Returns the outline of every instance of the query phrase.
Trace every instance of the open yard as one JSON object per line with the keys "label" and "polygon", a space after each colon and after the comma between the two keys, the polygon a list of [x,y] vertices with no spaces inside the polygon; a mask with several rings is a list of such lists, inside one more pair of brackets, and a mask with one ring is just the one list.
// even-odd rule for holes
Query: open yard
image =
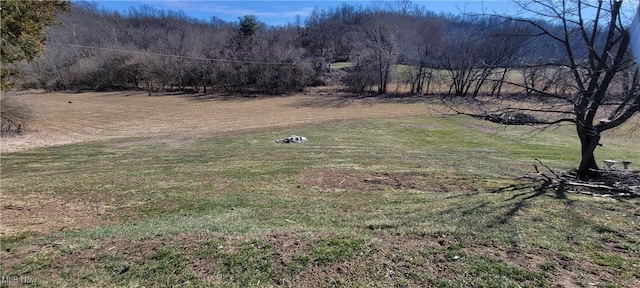
{"label": "open yard", "polygon": [[[274,287],[640,287],[640,202],[636,199],[594,197],[575,193],[536,190],[536,185],[516,178],[533,172],[538,159],[560,172],[575,167],[579,160],[579,143],[571,126],[541,132],[531,127],[509,128],[460,116],[441,116],[438,102],[411,98],[348,98],[330,93],[273,98],[238,98],[173,95],[153,96],[126,92],[61,94],[28,94],[20,96],[39,116],[26,135],[2,139],[0,198],[1,286],[24,284],[45,287]],[[635,170],[640,163],[637,135],[627,126],[604,135],[597,152],[597,159],[627,159]],[[306,136],[308,143],[277,145],[274,140],[294,134]]]}

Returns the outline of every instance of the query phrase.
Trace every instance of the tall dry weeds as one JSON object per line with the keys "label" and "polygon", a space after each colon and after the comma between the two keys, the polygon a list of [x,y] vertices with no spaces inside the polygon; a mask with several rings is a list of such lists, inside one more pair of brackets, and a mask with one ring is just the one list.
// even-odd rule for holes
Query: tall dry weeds
{"label": "tall dry weeds", "polygon": [[26,124],[33,119],[33,111],[28,106],[21,102],[13,96],[9,96],[3,93],[3,94],[0,98],[0,136],[10,136],[24,133]]}

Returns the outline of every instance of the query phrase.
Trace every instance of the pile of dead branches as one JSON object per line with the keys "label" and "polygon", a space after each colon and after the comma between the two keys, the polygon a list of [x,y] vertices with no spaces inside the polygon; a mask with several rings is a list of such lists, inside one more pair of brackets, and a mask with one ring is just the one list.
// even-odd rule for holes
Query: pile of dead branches
{"label": "pile of dead branches", "polygon": [[570,193],[577,193],[597,196],[610,197],[640,197],[640,171],[624,169],[624,170],[615,169],[605,170],[598,170],[599,178],[586,181],[577,180],[577,176],[575,170],[564,173],[557,173],[547,166],[538,160],[540,164],[546,168],[550,174],[540,172],[538,166],[534,164],[537,174],[523,177],[523,178],[534,181],[543,183],[542,188],[547,189],[556,189],[554,190]]}
{"label": "pile of dead branches", "polygon": [[523,113],[507,112],[503,112],[505,113],[493,114],[489,113],[484,115],[483,119],[492,122],[505,125],[533,125],[542,122],[533,116],[528,114]]}

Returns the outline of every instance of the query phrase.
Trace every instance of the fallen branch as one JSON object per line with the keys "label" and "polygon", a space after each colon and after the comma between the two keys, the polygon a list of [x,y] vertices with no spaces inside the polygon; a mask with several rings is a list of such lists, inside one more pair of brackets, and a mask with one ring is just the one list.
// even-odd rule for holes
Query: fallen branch
{"label": "fallen branch", "polygon": [[617,188],[611,187],[605,185],[595,184],[584,183],[576,182],[571,182],[569,181],[565,183],[568,185],[582,187],[596,188],[600,189],[613,190],[618,190]]}
{"label": "fallen branch", "polygon": [[[538,159],[534,159],[537,161],[542,165],[557,178],[560,178],[560,176],[547,165],[542,162],[542,161]],[[537,166],[536,169],[537,171]]]}
{"label": "fallen branch", "polygon": [[541,172],[537,164],[533,164],[536,174],[520,177],[520,179],[526,179],[537,182],[542,182],[542,189],[561,189],[567,192],[606,197],[640,197],[640,175],[638,171],[626,170],[598,170],[600,177],[594,181],[577,181],[575,171],[571,171],[561,174],[557,173],[552,169],[541,161],[536,159],[540,165],[547,169],[551,175],[546,174]]}

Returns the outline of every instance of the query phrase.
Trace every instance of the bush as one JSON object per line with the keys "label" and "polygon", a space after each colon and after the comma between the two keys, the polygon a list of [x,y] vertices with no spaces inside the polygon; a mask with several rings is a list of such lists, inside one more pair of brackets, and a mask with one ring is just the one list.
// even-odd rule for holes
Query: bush
{"label": "bush", "polygon": [[0,136],[9,136],[17,134],[22,134],[24,131],[26,123],[30,121],[33,117],[33,112],[25,104],[21,103],[14,97],[10,97],[6,95],[2,95],[0,99],[0,113],[1,125]]}

